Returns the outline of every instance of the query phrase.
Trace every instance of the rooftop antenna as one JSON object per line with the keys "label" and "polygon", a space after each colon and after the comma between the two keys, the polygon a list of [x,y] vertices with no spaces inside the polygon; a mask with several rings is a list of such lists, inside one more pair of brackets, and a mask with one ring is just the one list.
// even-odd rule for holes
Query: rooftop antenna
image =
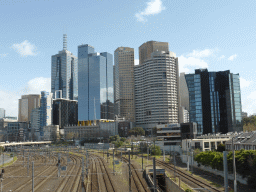
{"label": "rooftop antenna", "polygon": [[67,34],[64,34],[63,37],[63,50],[67,50]]}

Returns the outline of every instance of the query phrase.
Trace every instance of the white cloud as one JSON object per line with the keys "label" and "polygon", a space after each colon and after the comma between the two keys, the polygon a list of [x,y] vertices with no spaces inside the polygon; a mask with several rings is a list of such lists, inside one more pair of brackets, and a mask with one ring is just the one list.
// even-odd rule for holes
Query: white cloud
{"label": "white cloud", "polygon": [[247,99],[242,99],[242,111],[246,112],[250,115],[251,115],[256,112],[256,91],[252,91],[246,98]]}
{"label": "white cloud", "polygon": [[232,61],[238,56],[236,54],[231,56],[227,59]]}
{"label": "white cloud", "polygon": [[11,48],[12,48],[23,57],[23,56],[25,57],[29,56],[33,56],[37,54],[35,51],[36,51],[36,49],[35,45],[33,45],[29,42],[27,41],[29,40],[26,40],[21,43],[19,44],[13,44]]}
{"label": "white cloud", "polygon": [[144,17],[146,16],[158,14],[162,12],[166,8],[162,5],[162,1],[160,0],[152,0],[149,2],[147,2],[147,6],[144,11],[137,13],[134,15],[137,17],[137,21],[144,22],[148,20]]}
{"label": "white cloud", "polygon": [[208,57],[213,54],[214,51],[210,49],[206,49],[201,51],[197,50],[193,50],[193,52],[188,54],[187,56],[195,57],[200,58],[204,57]]}
{"label": "white cloud", "polygon": [[192,71],[193,70],[196,68],[208,68],[208,64],[203,60],[199,58],[191,57],[180,56],[179,59],[179,70],[180,74],[182,72],[188,73],[191,72],[191,69],[189,68],[193,67]]}
{"label": "white cloud", "polygon": [[249,81],[241,77],[240,78],[240,85],[241,89],[247,87],[249,87],[252,82],[253,81]]}
{"label": "white cloud", "polygon": [[135,65],[139,65],[139,59],[135,59],[134,62]]}
{"label": "white cloud", "polygon": [[179,56],[179,71],[180,73],[183,72],[187,73],[192,72],[196,68],[208,68],[208,63],[201,58],[203,58],[208,57],[213,55],[214,51],[215,50],[210,49],[206,49],[204,50],[194,50],[190,53],[184,56],[184,55]]}
{"label": "white cloud", "polygon": [[219,58],[220,60],[225,58],[225,56],[223,55]]}
{"label": "white cloud", "polygon": [[8,116],[18,116],[18,99],[22,98],[21,97],[21,95],[28,94],[40,94],[42,90],[43,91],[47,91],[50,92],[51,90],[51,83],[50,78],[39,77],[32,79],[31,79],[24,88],[18,91],[19,92],[12,91],[14,92],[3,90],[0,91],[0,107],[5,109]]}
{"label": "white cloud", "polygon": [[0,54],[0,57],[5,57],[9,54],[7,53],[3,54]]}
{"label": "white cloud", "polygon": [[42,90],[43,91],[47,91],[50,92],[51,90],[51,78],[38,77],[33,79],[32,79],[28,82],[26,87],[22,90],[23,93],[21,94],[40,94]]}

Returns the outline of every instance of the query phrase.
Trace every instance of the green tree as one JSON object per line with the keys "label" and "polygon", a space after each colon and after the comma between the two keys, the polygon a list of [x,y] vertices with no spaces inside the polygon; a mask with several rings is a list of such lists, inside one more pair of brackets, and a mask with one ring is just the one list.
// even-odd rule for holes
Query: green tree
{"label": "green tree", "polygon": [[151,151],[151,154],[154,155],[161,155],[161,150],[159,146],[152,146],[150,147]]}
{"label": "green tree", "polygon": [[136,136],[141,135],[145,135],[145,132],[143,128],[141,127],[135,127],[133,128],[129,131],[130,135],[135,135]]}
{"label": "green tree", "polygon": [[223,144],[219,144],[217,147],[217,151],[220,152],[226,151],[225,150],[225,145]]}

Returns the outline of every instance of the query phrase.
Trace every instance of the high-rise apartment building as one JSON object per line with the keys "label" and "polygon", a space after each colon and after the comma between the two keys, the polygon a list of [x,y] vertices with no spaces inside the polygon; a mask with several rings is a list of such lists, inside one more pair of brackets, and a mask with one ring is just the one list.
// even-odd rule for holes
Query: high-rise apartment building
{"label": "high-rise apartment building", "polygon": [[114,105],[113,82],[113,56],[109,53],[105,52],[101,53],[94,52],[94,47],[87,44],[78,46],[78,85],[79,89],[78,108],[78,120],[83,121],[101,119],[114,119]]}
{"label": "high-rise apartment building", "polygon": [[5,116],[5,109],[4,108],[0,108],[0,118],[4,118]]}
{"label": "high-rise apartment building", "polygon": [[242,131],[242,109],[241,104],[240,83],[239,74],[234,74],[229,71],[210,72],[206,69],[197,69],[194,74],[189,74],[185,75],[189,91],[190,105],[190,122],[197,122],[197,132],[200,136],[202,134],[215,133],[224,133],[236,131]]}
{"label": "high-rise apartment building", "polygon": [[[139,59],[144,62],[134,67],[135,87],[135,108],[136,126],[140,126],[146,129],[149,128],[154,128],[158,124],[171,124],[179,122],[179,78],[178,63],[178,59],[174,53],[169,51],[168,47],[168,43],[157,42],[153,42],[153,50],[154,51],[150,55],[149,51],[145,47],[150,46],[152,42],[145,42],[139,49],[140,57],[143,55],[143,59]],[[161,47],[168,50],[162,51],[158,51]],[[141,52],[145,52],[148,54],[140,54]]]}
{"label": "high-rise apartment building", "polygon": [[117,115],[120,117],[125,117],[126,120],[133,122],[135,122],[135,116],[134,95],[134,50],[133,48],[125,47],[120,47],[115,50],[114,56],[114,60],[115,64],[114,67],[114,95],[115,111],[115,115]]}
{"label": "high-rise apartment building", "polygon": [[40,95],[36,94],[30,94],[28,95],[22,95],[20,100],[19,98],[18,117],[18,121],[21,122],[25,122],[29,123],[31,120],[31,113],[34,108],[36,108],[40,107]]}
{"label": "high-rise apartment building", "polygon": [[61,52],[60,50],[58,54],[52,56],[51,61],[51,91],[53,94],[53,98],[63,98],[73,100],[77,100],[78,98],[78,79],[77,74],[78,76],[77,65],[77,57],[67,50],[66,43],[66,35],[64,35],[64,38],[63,49]]}

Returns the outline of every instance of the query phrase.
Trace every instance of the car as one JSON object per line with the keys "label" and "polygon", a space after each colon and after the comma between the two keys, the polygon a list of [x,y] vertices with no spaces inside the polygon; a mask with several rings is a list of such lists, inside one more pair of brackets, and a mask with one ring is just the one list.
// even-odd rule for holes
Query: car
{"label": "car", "polygon": [[9,141],[4,142],[7,143],[9,143]]}

